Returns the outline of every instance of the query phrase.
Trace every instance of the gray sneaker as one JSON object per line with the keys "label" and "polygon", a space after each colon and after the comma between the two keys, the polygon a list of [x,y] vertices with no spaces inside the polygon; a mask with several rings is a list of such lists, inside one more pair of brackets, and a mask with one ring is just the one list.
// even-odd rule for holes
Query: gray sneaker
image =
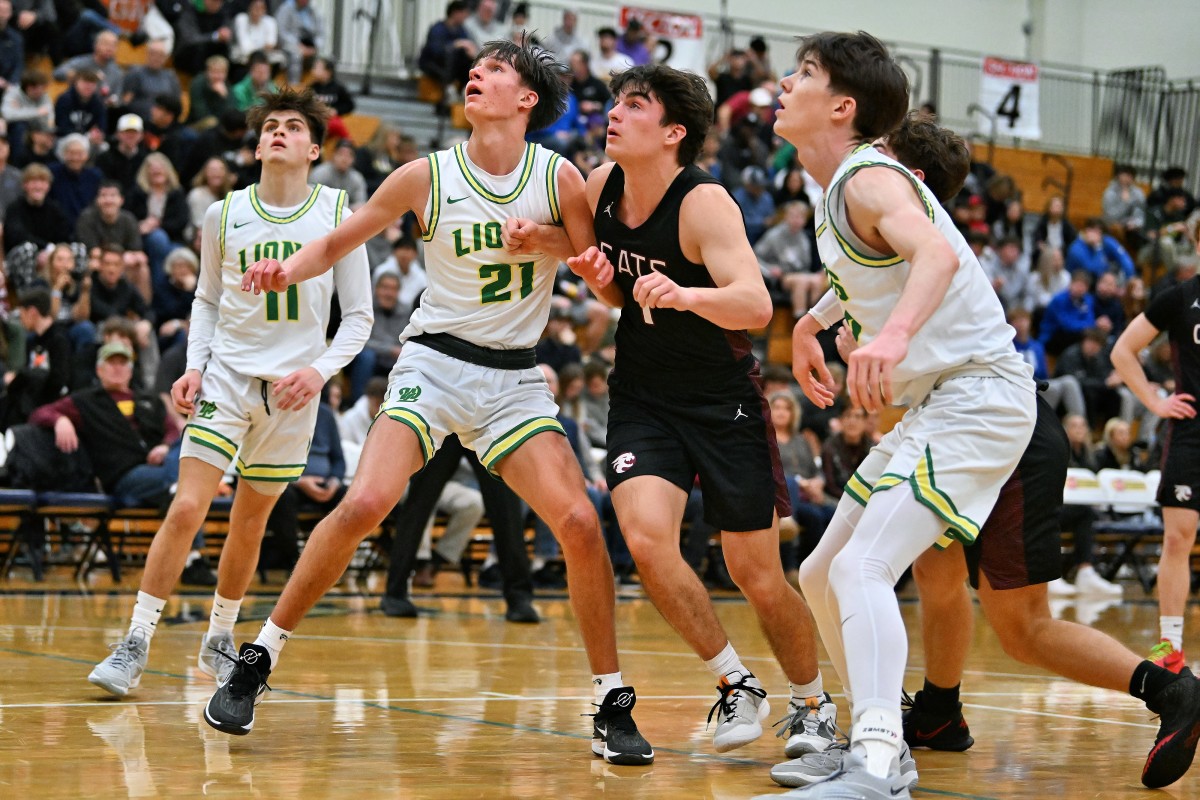
{"label": "gray sneaker", "polygon": [[806,754],[823,752],[838,742],[837,708],[826,692],[819,697],[808,698],[805,706],[801,707],[789,703],[787,716],[775,723],[775,726],[784,725],[777,733],[777,738],[786,738],[785,755],[789,758],[795,759]]}
{"label": "gray sneaker", "polygon": [[762,721],[771,713],[766,698],[767,694],[758,679],[750,673],[731,684],[727,677],[722,678],[717,688],[721,695],[710,711],[708,722],[717,714],[718,721],[714,737],[714,747],[717,752],[727,752],[753,742],[763,734]]}
{"label": "gray sneaker", "polygon": [[[824,782],[841,772],[849,758],[858,758],[849,755],[849,743],[839,743],[820,753],[808,754],[799,758],[779,764],[772,768],[770,775],[775,782],[785,787],[805,787]],[[908,745],[902,741],[899,756],[899,777],[896,783],[903,783],[906,789],[910,789],[916,785],[918,778],[917,767]],[[813,796],[805,793],[805,797]]]}
{"label": "gray sneaker", "polygon": [[124,639],[109,646],[113,652],[95,667],[87,678],[90,682],[119,697],[123,697],[138,686],[147,662],[149,642],[140,631],[136,630]]}
{"label": "gray sneaker", "polygon": [[202,640],[198,656],[198,667],[201,672],[208,676],[216,679],[218,683],[224,683],[228,678],[238,660],[238,653],[233,639],[232,634],[216,634],[211,639],[206,631]]}

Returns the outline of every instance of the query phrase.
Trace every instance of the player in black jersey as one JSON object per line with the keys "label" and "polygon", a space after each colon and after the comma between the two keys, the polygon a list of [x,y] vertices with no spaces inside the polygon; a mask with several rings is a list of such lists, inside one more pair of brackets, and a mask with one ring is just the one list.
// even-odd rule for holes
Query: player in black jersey
{"label": "player in black jersey", "polygon": [[[609,302],[622,308],[616,335],[616,362],[610,378],[607,478],[620,524],[647,594],[663,615],[719,679],[714,746],[723,753],[760,737],[769,708],[762,684],[740,661],[713,609],[705,588],[680,555],[679,532],[689,491],[698,480],[703,494],[706,520],[723,531],[722,545],[729,572],[757,613],[768,640],[791,685],[791,703],[781,731],[789,756],[822,751],[833,743],[836,709],[823,688],[817,664],[814,626],[801,595],[786,581],[778,551],[778,519],[791,510],[760,375],[745,328],[766,325],[773,308],[737,206],[723,186],[693,164],[713,119],[712,101],[700,76],[661,66],[631,68],[614,79],[606,151],[616,163],[599,166],[588,178],[587,193],[594,215],[597,246],[567,263],[588,269],[607,260],[616,270]],[[514,220],[507,228],[512,243],[526,235],[523,223]]]}
{"label": "player in black jersey", "polygon": [[[1112,361],[1120,377],[1153,414],[1169,421],[1164,441],[1162,471],[1157,499],[1163,508],[1164,538],[1158,573],[1161,642],[1151,651],[1151,658],[1176,672],[1186,664],[1182,646],[1183,618],[1191,582],[1190,554],[1195,543],[1200,511],[1200,424],[1194,403],[1200,392],[1200,277],[1194,277],[1162,293],[1126,329],[1113,348]],[[1166,331],[1171,349],[1175,385],[1172,392],[1148,382],[1137,355],[1161,332]],[[1200,222],[1196,222],[1191,233],[1200,234]]]}

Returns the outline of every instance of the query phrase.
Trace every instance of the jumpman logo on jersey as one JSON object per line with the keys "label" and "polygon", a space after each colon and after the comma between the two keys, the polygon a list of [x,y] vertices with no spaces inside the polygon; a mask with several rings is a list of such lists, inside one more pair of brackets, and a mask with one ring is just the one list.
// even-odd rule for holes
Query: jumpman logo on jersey
{"label": "jumpman logo on jersey", "polygon": [[612,206],[612,202],[611,202],[604,208],[604,213],[611,218],[612,217],[611,210]]}
{"label": "jumpman logo on jersey", "polygon": [[1200,309],[1200,299],[1198,299],[1193,301],[1191,308],[1198,309]]}
{"label": "jumpman logo on jersey", "polygon": [[743,412],[741,403],[739,405],[734,420],[736,421],[741,418],[748,418],[748,415]]}

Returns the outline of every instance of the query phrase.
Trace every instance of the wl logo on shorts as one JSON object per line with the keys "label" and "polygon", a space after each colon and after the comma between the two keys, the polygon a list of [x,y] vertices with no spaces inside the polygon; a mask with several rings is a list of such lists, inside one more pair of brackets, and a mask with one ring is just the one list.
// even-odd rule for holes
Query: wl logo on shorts
{"label": "wl logo on shorts", "polygon": [[199,403],[199,410],[197,414],[198,418],[207,420],[211,420],[217,409],[217,404],[214,402],[202,400]]}
{"label": "wl logo on shorts", "polygon": [[395,402],[414,402],[419,398],[422,392],[421,387],[417,386],[415,387],[403,387],[397,390],[395,398]]}

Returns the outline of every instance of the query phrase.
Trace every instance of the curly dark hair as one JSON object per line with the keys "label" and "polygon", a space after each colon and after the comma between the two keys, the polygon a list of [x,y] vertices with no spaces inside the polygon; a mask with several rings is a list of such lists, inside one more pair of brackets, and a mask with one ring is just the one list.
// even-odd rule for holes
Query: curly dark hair
{"label": "curly dark hair", "polygon": [[863,31],[855,33],[825,32],[802,38],[797,54],[797,63],[811,57],[828,73],[830,90],[853,98],[856,102],[855,129],[863,139],[873,140],[890,132],[900,125],[909,107],[908,78],[889,53],[885,45],[873,36]]}
{"label": "curly dark hair", "polygon": [[679,166],[686,166],[693,163],[700,153],[714,117],[713,101],[706,82],[699,75],[662,65],[646,65],[631,68],[613,77],[610,89],[614,98],[631,93],[652,96],[662,104],[664,111],[661,126],[680,124],[687,132],[678,149],[677,155]]}
{"label": "curly dark hair", "polygon": [[569,67],[559,61],[553,52],[533,44],[528,35],[523,33],[521,43],[505,40],[488,41],[479,51],[474,63],[477,64],[488,57],[510,65],[516,71],[523,85],[537,93],[538,101],[531,111],[526,131],[537,131],[547,127],[557,120],[566,112],[568,103],[567,97],[568,89],[564,79],[570,72]]}
{"label": "curly dark hair", "polygon": [[267,118],[272,113],[287,111],[294,111],[304,118],[309,129],[311,141],[319,146],[323,144],[328,122],[333,115],[333,111],[307,88],[285,87],[275,94],[263,93],[259,96],[260,102],[246,112],[247,125],[260,137]]}
{"label": "curly dark hair", "polygon": [[896,160],[911,170],[921,170],[924,174],[924,182],[940,203],[945,203],[957,196],[965,181],[970,169],[970,154],[963,139],[949,129],[939,126],[931,115],[917,110],[908,114],[898,128],[887,135],[886,144]]}

